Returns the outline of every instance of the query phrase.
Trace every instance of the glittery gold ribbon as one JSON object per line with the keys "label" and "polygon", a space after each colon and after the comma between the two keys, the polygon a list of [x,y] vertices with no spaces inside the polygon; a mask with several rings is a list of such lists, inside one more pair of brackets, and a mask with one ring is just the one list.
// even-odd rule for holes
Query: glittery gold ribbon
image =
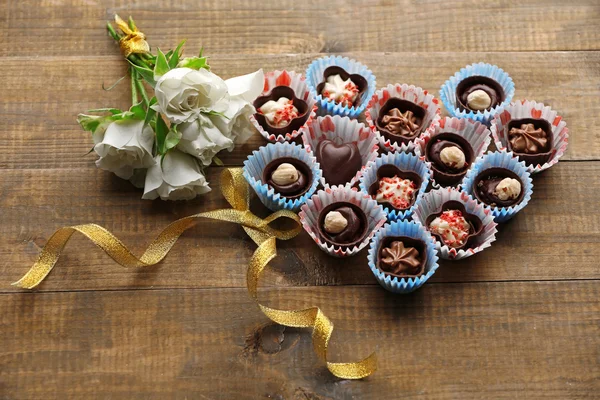
{"label": "glittery gold ribbon", "polygon": [[146,39],[145,34],[140,31],[135,27],[131,29],[128,24],[117,15],[115,15],[115,23],[125,35],[121,38],[119,42],[121,50],[125,57],[127,57],[131,54],[145,53],[149,53],[149,46],[145,39]]}
{"label": "glittery gold ribbon", "polygon": [[[261,274],[271,260],[277,256],[276,239],[287,240],[296,236],[301,230],[299,217],[293,212],[285,210],[278,211],[263,219],[253,214],[249,209],[250,200],[249,189],[240,168],[224,170],[221,179],[222,193],[233,208],[201,213],[182,218],[168,225],[149,246],[141,257],[137,258],[119,239],[102,227],[95,224],[88,224],[61,228],[50,237],[33,266],[21,279],[12,284],[21,288],[32,289],[42,282],[52,269],[73,233],[78,232],[84,235],[123,267],[144,267],[153,265],[161,261],[168,253],[179,237],[184,231],[193,226],[202,218],[207,218],[240,224],[258,246],[250,261],[247,272],[247,287],[250,295],[265,315],[276,323],[289,327],[312,328],[313,348],[319,358],[326,362],[328,369],[337,377],[347,379],[360,379],[370,375],[376,370],[376,358],[374,353],[359,362],[349,363],[334,363],[327,361],[328,344],[333,330],[333,324],[317,306],[301,310],[278,310],[262,305],[258,298],[258,282]],[[296,226],[289,230],[278,230],[268,225],[279,218],[289,218],[295,222]]]}

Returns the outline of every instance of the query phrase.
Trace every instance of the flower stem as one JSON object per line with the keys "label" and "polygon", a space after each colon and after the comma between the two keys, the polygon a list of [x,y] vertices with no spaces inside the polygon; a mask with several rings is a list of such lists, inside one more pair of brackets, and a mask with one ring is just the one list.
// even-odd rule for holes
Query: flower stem
{"label": "flower stem", "polygon": [[131,86],[132,101],[132,105],[134,105],[138,103],[137,84],[136,85],[137,78],[135,69],[132,67],[129,68],[130,72]]}
{"label": "flower stem", "polygon": [[[152,63],[148,60],[145,60],[141,55],[135,54],[131,54],[126,58],[136,65],[149,69],[153,69]],[[111,23],[107,21],[107,29],[110,35],[114,40],[118,42],[121,40],[122,36],[117,33]]]}
{"label": "flower stem", "polygon": [[143,100],[146,107],[148,107],[150,102],[147,94],[144,87],[143,83],[141,79],[139,79],[139,75],[136,71],[135,74],[135,80],[137,88],[137,90],[140,94]]}

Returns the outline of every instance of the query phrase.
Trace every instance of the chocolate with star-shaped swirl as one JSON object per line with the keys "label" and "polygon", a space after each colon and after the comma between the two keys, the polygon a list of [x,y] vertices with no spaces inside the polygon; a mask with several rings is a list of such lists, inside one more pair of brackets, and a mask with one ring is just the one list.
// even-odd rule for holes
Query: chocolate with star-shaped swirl
{"label": "chocolate with star-shaped swirl", "polygon": [[409,237],[401,236],[390,236],[382,238],[377,253],[377,267],[386,274],[400,278],[420,277],[424,272],[427,258],[426,245],[423,241]]}
{"label": "chocolate with star-shaped swirl", "polygon": [[390,97],[384,104],[378,113],[378,117],[375,122],[376,127],[382,136],[391,141],[400,144],[405,144],[415,139],[423,130],[424,119],[426,115],[426,110],[422,107],[412,102],[395,97]]}
{"label": "chocolate with star-shaped swirl", "polygon": [[538,164],[543,164],[551,158],[552,154],[552,144],[553,138],[551,126],[549,122],[543,119],[526,118],[526,119],[511,120],[507,126],[508,148],[522,160],[529,164],[537,165]]}

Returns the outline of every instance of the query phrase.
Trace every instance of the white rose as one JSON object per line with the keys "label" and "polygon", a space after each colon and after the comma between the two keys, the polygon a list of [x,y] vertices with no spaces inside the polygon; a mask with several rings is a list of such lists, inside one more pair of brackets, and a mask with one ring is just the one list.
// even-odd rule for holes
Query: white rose
{"label": "white rose", "polygon": [[170,121],[177,124],[184,122],[190,122],[196,119],[202,111],[210,110],[223,111],[215,108],[216,104],[227,96],[227,86],[223,80],[213,73],[205,69],[196,70],[188,68],[175,68],[160,77],[155,85],[155,93],[157,100],[157,104],[153,106],[155,110],[165,114]]}
{"label": "white rose", "polygon": [[178,149],[199,159],[203,164],[207,166],[211,164],[214,156],[220,151],[224,149],[232,151],[234,147],[234,141],[217,128],[211,119],[205,116],[200,116],[197,120],[179,125],[178,130],[182,133],[182,137],[177,146]]}
{"label": "white rose", "polygon": [[162,162],[161,167],[160,156],[156,156],[156,163],[148,169],[146,176],[143,199],[155,199],[159,197],[164,200],[187,200],[195,198],[199,194],[203,194],[211,190],[195,158],[176,149],[172,149],[167,153]]}
{"label": "white rose", "polygon": [[136,120],[121,120],[110,123],[104,132],[103,128],[98,130],[93,134],[95,145],[94,150],[100,157],[96,162],[97,167],[114,173],[121,178],[128,179],[133,175],[134,169],[139,168],[146,168],[154,164],[154,159],[152,155],[152,151],[154,140],[154,133],[150,126],[144,126],[144,121]]}

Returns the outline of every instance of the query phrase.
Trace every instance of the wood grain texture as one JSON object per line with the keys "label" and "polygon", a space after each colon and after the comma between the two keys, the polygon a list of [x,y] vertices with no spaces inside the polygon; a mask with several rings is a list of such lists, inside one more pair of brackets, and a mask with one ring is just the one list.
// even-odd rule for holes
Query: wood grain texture
{"label": "wood grain texture", "polygon": [[[102,225],[118,236],[139,255],[156,235],[175,219],[199,212],[228,207],[220,192],[218,178],[221,168],[211,168],[208,177],[213,184],[213,192],[199,199],[189,202],[141,201],[141,191],[106,172],[93,169],[79,171],[57,170],[18,170],[0,171],[0,212],[3,217],[3,228],[0,232],[0,257],[6,262],[0,263],[1,291],[17,291],[7,286],[28,270],[49,236],[59,227],[92,222]],[[600,190],[600,165],[596,162],[562,163],[534,179],[534,193],[531,203],[513,220],[499,228],[498,240],[490,249],[460,262],[444,262],[430,282],[504,281],[510,280],[599,279],[598,261],[600,257],[600,208],[596,197]],[[115,288],[160,288],[244,287],[247,262],[255,247],[239,226],[211,221],[201,221],[199,226],[184,234],[167,258],[155,268],[133,270],[123,269],[81,235],[73,236],[56,268],[38,290],[93,290]],[[366,264],[366,250],[355,257],[345,260],[334,259],[321,252],[305,232],[296,239],[279,244],[279,256],[273,261],[264,281],[266,285],[304,286],[321,285],[377,284]],[[266,215],[266,210],[256,198],[252,207],[260,215]]]}
{"label": "wood grain texture", "polygon": [[116,13],[124,17],[132,14],[153,45],[163,48],[171,47],[184,38],[195,48],[204,45],[209,54],[346,52],[351,51],[503,51],[600,50],[600,33],[597,28],[600,18],[600,5],[594,0],[562,1],[558,0],[455,1],[433,0],[418,2],[407,0],[331,0],[283,1],[217,0],[178,0],[166,2],[139,0],[49,0],[40,2],[36,0],[4,2],[1,16],[4,23],[0,26],[0,56],[69,55],[109,55],[114,53],[103,29],[106,22]]}
{"label": "wood grain texture", "polygon": [[[125,63],[118,56],[82,58],[42,58],[29,65],[24,58],[0,58],[0,70],[5,71],[3,96],[0,97],[0,116],[4,122],[0,126],[0,168],[80,168],[88,165],[92,156],[84,157],[92,145],[89,133],[83,131],[76,122],[77,114],[93,108],[112,106],[128,108],[130,100],[129,87],[126,80],[112,91],[106,92],[100,87],[103,82],[109,86],[125,73]],[[565,53],[352,53],[348,55],[370,65],[377,77],[378,88],[390,83],[405,82],[417,85],[437,94],[442,83],[456,71],[467,64],[481,60],[499,65],[511,73],[517,87],[515,98],[533,99],[550,105],[560,113],[568,125],[570,133],[570,144],[563,160],[600,160],[600,130],[588,128],[600,125],[600,52],[573,52]],[[294,55],[223,56],[211,58],[213,70],[226,78],[263,68],[269,70],[285,68],[302,72],[318,54]],[[267,142],[257,132],[246,144],[222,155],[222,160],[228,165],[240,165],[250,152]]]}
{"label": "wood grain texture", "polygon": [[600,289],[596,282],[520,282],[516,283],[428,285],[410,296],[394,296],[377,287],[305,288],[261,291],[261,299],[271,305],[286,308],[319,305],[336,325],[330,348],[331,360],[348,361],[377,350],[380,370],[364,381],[335,380],[313,355],[308,331],[271,326],[244,290],[124,291],[0,295],[0,322],[3,340],[0,356],[2,394],[11,399],[50,398],[112,398],[145,399],[187,398],[212,399],[352,399],[413,398],[457,399],[512,398],[542,399],[593,398],[600,388],[597,337],[600,333]]}

